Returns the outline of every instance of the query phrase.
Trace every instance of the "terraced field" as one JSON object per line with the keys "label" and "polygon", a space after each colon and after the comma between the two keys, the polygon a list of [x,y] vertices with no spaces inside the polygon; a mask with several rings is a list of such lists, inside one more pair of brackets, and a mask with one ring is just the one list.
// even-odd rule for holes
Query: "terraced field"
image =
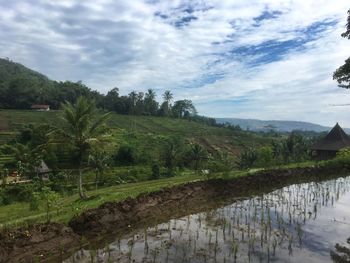
{"label": "terraced field", "polygon": [[[145,148],[152,148],[160,138],[158,136],[179,136],[188,140],[199,143],[203,146],[210,152],[214,152],[218,150],[226,150],[234,155],[238,153],[243,147],[264,145],[269,142],[268,138],[261,137],[255,134],[242,131],[233,131],[226,128],[215,127],[192,121],[180,119],[159,117],[147,116],[136,116],[112,114],[108,122],[109,127],[110,127],[114,138],[113,145],[119,145],[136,134],[136,140],[143,144]],[[0,110],[0,145],[14,139],[18,131],[28,125],[38,125],[48,123],[54,125],[58,125],[59,121],[59,111],[51,111],[47,112],[16,110]]]}

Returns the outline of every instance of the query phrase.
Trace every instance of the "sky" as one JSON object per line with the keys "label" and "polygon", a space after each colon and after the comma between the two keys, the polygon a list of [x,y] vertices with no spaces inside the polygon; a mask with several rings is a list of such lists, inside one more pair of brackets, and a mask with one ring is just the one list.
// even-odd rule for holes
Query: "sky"
{"label": "sky", "polygon": [[350,128],[350,106],[336,106],[350,103],[350,90],[340,89],[332,78],[333,73],[350,55],[350,42],[339,35],[345,31],[347,11],[350,7],[348,0],[201,0],[88,0],[82,1],[62,0],[58,1],[40,0],[0,0],[0,57],[8,58],[40,72],[55,80],[83,81],[86,85],[103,93],[115,87],[119,88],[121,94],[127,94],[133,90],[144,91],[150,88],[157,90],[159,101],[164,90],[171,90],[176,99],[192,99],[200,115],[214,117],[227,117],[307,121],[331,126],[336,122]]}

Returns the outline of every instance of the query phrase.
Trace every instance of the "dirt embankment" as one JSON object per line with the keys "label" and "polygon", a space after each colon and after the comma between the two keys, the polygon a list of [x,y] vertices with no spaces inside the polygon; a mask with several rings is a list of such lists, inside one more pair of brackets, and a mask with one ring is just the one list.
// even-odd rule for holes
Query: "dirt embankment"
{"label": "dirt embankment", "polygon": [[0,233],[0,262],[29,262],[54,260],[59,261],[69,253],[71,249],[79,247],[83,236],[96,245],[100,242],[93,242],[103,239],[105,244],[111,236],[111,242],[117,235],[121,235],[143,226],[152,225],[174,218],[204,211],[208,209],[214,208],[238,198],[245,198],[257,194],[267,193],[275,189],[291,184],[330,179],[349,172],[349,170],[342,167],[338,169],[332,168],[317,168],[308,168],[285,169],[262,171],[250,175],[229,180],[217,179],[195,182],[164,189],[153,193],[143,194],[134,199],[129,198],[121,202],[108,202],[97,208],[87,210],[69,222],[69,227],[60,224],[38,225]]}
{"label": "dirt embankment", "polygon": [[[146,225],[149,222],[159,223],[178,216],[182,216],[199,212],[212,207],[218,207],[218,203],[251,196],[257,194],[268,193],[275,189],[291,184],[326,179],[334,177],[334,167],[331,171],[325,168],[299,168],[295,169],[290,169],[261,171],[250,175],[229,180],[216,179],[205,181],[194,182],[170,188],[166,188],[154,193],[143,194],[134,199],[128,199],[122,202],[108,202],[102,205],[98,208],[87,210],[77,217],[73,218],[68,224],[75,232],[88,237],[98,238],[99,235],[104,236],[105,233],[111,233],[111,229],[117,233],[126,229],[135,228]],[[341,169],[338,174],[341,172],[347,173]]]}
{"label": "dirt embankment", "polygon": [[36,224],[29,227],[24,227],[13,230],[5,230],[0,233],[0,262],[41,262],[45,261],[49,258],[54,261],[60,261],[74,248],[80,243],[80,236],[77,234],[70,228],[64,225],[56,223],[50,223],[48,224]]}

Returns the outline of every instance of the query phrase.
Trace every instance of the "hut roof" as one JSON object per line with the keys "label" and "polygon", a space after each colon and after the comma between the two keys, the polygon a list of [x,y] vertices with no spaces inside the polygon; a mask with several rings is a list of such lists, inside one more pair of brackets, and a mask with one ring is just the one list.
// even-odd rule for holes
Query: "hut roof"
{"label": "hut roof", "polygon": [[31,109],[45,109],[45,110],[50,108],[50,105],[38,104],[33,104],[31,107]]}
{"label": "hut roof", "polygon": [[35,171],[40,174],[47,173],[51,172],[51,170],[46,164],[43,160],[42,160],[40,164],[40,165],[35,168]]}
{"label": "hut roof", "polygon": [[344,131],[340,126],[338,122],[327,135],[327,136],[318,142],[314,145],[312,147],[313,151],[314,150],[337,151],[341,149],[346,147],[350,147],[350,138]]}

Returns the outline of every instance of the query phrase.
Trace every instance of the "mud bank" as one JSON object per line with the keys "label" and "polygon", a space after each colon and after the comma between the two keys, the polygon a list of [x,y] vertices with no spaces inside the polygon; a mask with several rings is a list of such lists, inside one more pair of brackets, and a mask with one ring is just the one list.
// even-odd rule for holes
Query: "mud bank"
{"label": "mud bank", "polygon": [[73,247],[76,247],[80,240],[80,236],[74,233],[72,229],[64,225],[56,223],[50,223],[48,224],[36,224],[29,227],[24,227],[13,230],[5,230],[0,233],[0,262],[41,262],[46,261],[49,257],[52,261],[56,261],[58,262],[71,251]]}
{"label": "mud bank", "polygon": [[[163,222],[175,217],[179,217],[209,209],[221,203],[226,203],[238,198],[246,198],[256,194],[260,194],[267,193],[290,184],[303,183],[334,178],[335,169],[319,168],[309,168],[283,169],[261,171],[253,174],[236,178],[230,180],[216,179],[194,182],[170,188],[165,188],[157,192],[147,194],[143,194],[134,199],[129,198],[122,202],[108,202],[102,205],[98,208],[87,210],[77,217],[73,218],[68,225],[77,233],[85,236],[89,238],[97,238],[108,233],[120,234],[131,229],[144,226],[151,222],[155,224]],[[345,174],[350,170],[343,168],[337,170],[336,175]]]}
{"label": "mud bank", "polygon": [[218,207],[222,204],[229,203],[236,199],[248,198],[253,195],[267,193],[279,188],[292,184],[331,179],[349,173],[350,169],[345,167],[336,168],[332,167],[316,167],[312,168],[281,169],[260,171],[253,174],[227,180],[217,179],[194,182],[165,189],[152,193],[143,194],[134,199],[129,198],[121,202],[108,202],[95,209],[89,209],[71,220],[67,226],[55,223],[34,225],[28,228],[22,228],[15,230],[3,231],[0,235],[0,262],[58,262],[69,256],[70,252],[81,245],[81,239],[88,240],[91,246],[104,246],[98,241],[112,239],[117,236],[129,233],[138,228],[165,222],[172,218],[180,217]]}

